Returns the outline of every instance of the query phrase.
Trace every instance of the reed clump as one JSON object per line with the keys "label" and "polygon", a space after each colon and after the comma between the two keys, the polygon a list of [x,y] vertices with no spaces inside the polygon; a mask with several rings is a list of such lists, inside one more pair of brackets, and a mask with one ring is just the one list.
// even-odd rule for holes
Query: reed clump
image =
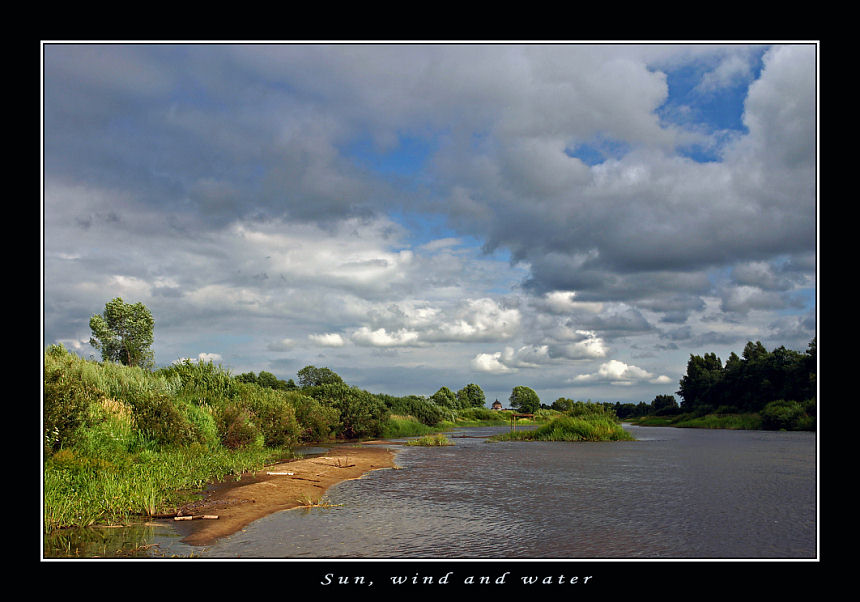
{"label": "reed clump", "polygon": [[526,441],[631,441],[636,439],[622,428],[619,423],[611,418],[596,415],[592,416],[570,416],[562,415],[553,419],[548,423],[531,430],[517,430],[493,436],[490,440],[501,441],[511,440]]}
{"label": "reed clump", "polygon": [[406,442],[405,445],[412,446],[423,446],[427,447],[444,446],[454,445],[444,434],[440,433],[422,436]]}

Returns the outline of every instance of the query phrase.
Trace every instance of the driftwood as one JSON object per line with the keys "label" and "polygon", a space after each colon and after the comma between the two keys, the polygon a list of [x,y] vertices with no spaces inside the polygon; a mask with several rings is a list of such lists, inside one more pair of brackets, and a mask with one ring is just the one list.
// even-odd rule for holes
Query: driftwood
{"label": "driftwood", "polygon": [[185,515],[183,516],[174,516],[174,520],[186,520],[201,519],[205,519],[214,520],[220,518],[216,515]]}
{"label": "driftwood", "polygon": [[283,476],[285,475],[290,476],[295,474],[292,472],[268,472],[265,474],[269,475],[278,476]]}

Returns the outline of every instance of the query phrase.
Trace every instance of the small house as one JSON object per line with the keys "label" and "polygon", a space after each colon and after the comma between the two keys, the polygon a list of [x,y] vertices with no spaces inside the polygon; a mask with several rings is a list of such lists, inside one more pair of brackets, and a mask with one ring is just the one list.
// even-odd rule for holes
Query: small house
{"label": "small house", "polygon": [[502,410],[502,403],[497,400],[495,400],[493,404],[491,409],[494,410]]}

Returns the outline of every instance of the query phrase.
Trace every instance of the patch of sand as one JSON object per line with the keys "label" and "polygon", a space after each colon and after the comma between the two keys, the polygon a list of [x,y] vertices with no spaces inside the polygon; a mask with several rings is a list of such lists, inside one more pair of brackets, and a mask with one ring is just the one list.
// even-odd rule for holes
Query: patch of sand
{"label": "patch of sand", "polygon": [[[394,452],[386,447],[378,445],[334,446],[325,455],[289,461],[266,467],[257,473],[242,476],[242,480],[213,486],[200,501],[193,502],[180,509],[179,516],[194,516],[192,520],[175,521],[180,533],[186,534],[182,541],[191,545],[209,545],[219,538],[235,533],[255,520],[276,512],[319,502],[328,488],[345,480],[356,479],[373,470],[394,467]],[[217,517],[217,519],[202,519],[204,515]]]}

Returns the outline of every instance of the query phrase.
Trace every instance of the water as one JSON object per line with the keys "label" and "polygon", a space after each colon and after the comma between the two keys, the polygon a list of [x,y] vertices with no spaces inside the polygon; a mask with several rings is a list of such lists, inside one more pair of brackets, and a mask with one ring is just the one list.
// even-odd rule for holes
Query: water
{"label": "water", "polygon": [[242,531],[201,549],[183,545],[169,530],[159,536],[158,550],[161,555],[193,555],[200,558],[501,559],[683,559],[816,558],[816,506],[817,498],[815,433],[708,430],[625,426],[638,441],[597,443],[513,442],[490,443],[482,437],[507,428],[464,429],[449,434],[455,446],[426,448],[395,445],[399,470],[379,470],[331,488],[325,497],[334,507],[284,511],[255,522]]}

